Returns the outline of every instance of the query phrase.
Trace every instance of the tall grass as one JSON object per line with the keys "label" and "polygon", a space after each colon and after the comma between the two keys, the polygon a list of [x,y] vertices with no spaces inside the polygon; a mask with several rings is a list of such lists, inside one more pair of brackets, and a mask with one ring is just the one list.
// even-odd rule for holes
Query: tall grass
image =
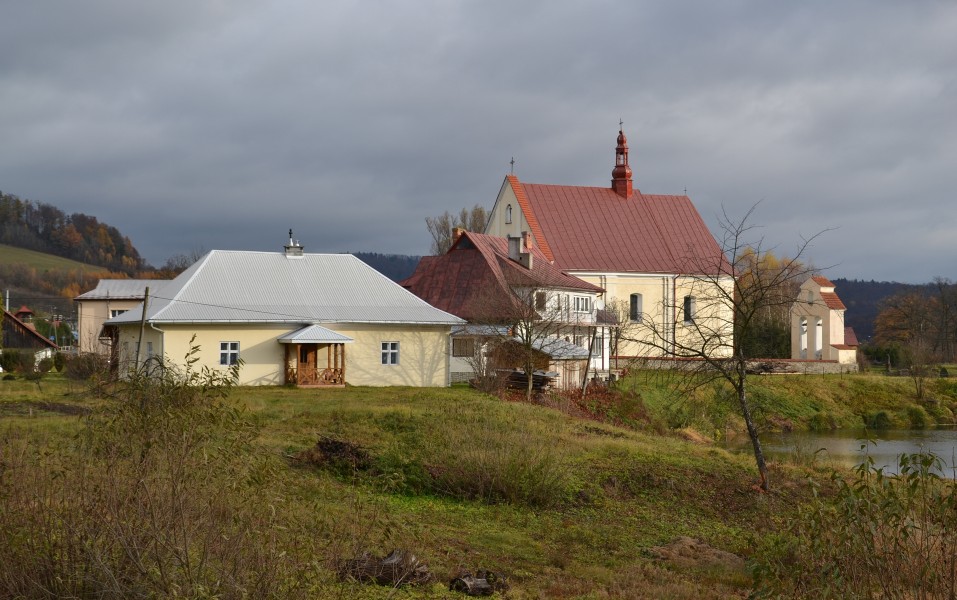
{"label": "tall grass", "polygon": [[940,479],[941,461],[931,454],[901,455],[898,476],[887,476],[869,460],[859,467],[851,479],[834,474],[833,481],[836,490],[832,497],[819,496],[791,518],[788,532],[770,537],[758,555],[760,559],[756,569],[758,598],[875,599],[953,599],[957,593],[957,481]]}

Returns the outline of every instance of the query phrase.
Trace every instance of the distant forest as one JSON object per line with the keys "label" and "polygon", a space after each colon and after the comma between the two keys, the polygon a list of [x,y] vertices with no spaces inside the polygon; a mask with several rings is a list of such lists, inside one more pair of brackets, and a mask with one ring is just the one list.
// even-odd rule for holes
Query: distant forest
{"label": "distant forest", "polygon": [[352,254],[393,281],[397,282],[407,278],[413,273],[421,257],[417,256],[405,255],[355,252],[350,254]]}
{"label": "distant forest", "polygon": [[887,299],[898,294],[919,290],[929,291],[933,284],[923,284],[919,285],[894,282],[881,282],[839,278],[831,280],[835,285],[835,291],[847,307],[845,315],[845,324],[852,327],[861,342],[870,340],[874,332],[874,323],[878,314],[883,307],[883,302]]}
{"label": "distant forest", "polygon": [[42,252],[106,268],[111,271],[133,275],[147,266],[128,237],[122,235],[115,227],[99,222],[97,218],[81,213],[66,214],[57,207],[44,203],[21,199],[16,196],[0,192],[0,243]]}

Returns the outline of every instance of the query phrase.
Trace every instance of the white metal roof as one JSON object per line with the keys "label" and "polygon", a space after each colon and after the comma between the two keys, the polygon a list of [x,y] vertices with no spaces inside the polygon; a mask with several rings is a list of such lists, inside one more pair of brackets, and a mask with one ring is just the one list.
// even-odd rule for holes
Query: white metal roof
{"label": "white metal roof", "polygon": [[75,300],[91,300],[122,299],[136,300],[144,297],[146,287],[150,287],[151,295],[158,293],[170,280],[126,279],[101,279],[93,290],[77,296]]}
{"label": "white metal roof", "polygon": [[307,344],[352,343],[354,339],[339,333],[333,331],[319,325],[309,325],[278,338],[279,343]]}
{"label": "white metal roof", "polygon": [[[227,251],[212,250],[156,293],[152,293],[146,317],[152,323],[386,323],[455,325],[465,323],[461,319],[431,306],[352,255],[344,254],[308,254],[289,258],[280,252]],[[138,322],[142,315],[140,306],[109,320],[109,325]]]}

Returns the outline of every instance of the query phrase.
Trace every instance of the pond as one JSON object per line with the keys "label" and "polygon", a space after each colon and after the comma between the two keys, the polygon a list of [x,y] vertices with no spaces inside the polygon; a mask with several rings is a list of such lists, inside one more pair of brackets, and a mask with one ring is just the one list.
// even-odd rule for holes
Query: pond
{"label": "pond", "polygon": [[[945,465],[943,476],[955,478],[955,466],[957,455],[957,429],[949,427],[918,430],[843,430],[820,432],[769,433],[761,436],[762,446],[767,457],[796,460],[808,464],[812,462],[852,467],[861,464],[866,454],[873,458],[875,467],[884,467],[885,473],[897,473],[899,455],[924,451],[936,454]],[[751,452],[751,447],[747,440],[737,439],[739,450]]]}

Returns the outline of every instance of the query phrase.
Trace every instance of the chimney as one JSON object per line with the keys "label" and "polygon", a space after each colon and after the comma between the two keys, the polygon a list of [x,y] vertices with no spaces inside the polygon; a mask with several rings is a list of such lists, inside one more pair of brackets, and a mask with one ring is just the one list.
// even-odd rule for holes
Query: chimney
{"label": "chimney", "polygon": [[508,244],[508,251],[509,259],[518,262],[521,251],[522,239],[521,237],[513,237],[510,235],[507,236]]}
{"label": "chimney", "polygon": [[459,239],[465,231],[463,228],[455,227],[452,230],[452,244],[454,245]]}
{"label": "chimney", "polygon": [[291,228],[289,231],[289,239],[288,244],[284,246],[285,254],[286,258],[302,258],[304,249],[298,240],[293,240],[293,232]]}

